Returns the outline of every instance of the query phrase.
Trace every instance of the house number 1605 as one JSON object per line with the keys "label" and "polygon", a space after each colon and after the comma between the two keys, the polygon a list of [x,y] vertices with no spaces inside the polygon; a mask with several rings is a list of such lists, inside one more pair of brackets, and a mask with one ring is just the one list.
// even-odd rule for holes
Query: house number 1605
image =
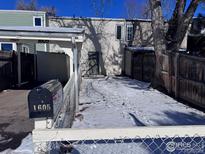
{"label": "house number 1605", "polygon": [[37,105],[33,105],[33,110],[36,111],[50,111],[51,109],[51,108],[50,104],[41,104]]}

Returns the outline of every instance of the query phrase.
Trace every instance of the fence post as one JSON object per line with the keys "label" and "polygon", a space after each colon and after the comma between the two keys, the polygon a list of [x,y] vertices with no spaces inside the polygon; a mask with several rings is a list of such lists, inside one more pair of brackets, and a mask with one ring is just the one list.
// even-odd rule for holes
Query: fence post
{"label": "fence post", "polygon": [[37,56],[36,43],[34,46],[34,80],[37,80]]}
{"label": "fence post", "polygon": [[18,78],[18,82],[17,86],[20,87],[21,85],[21,48],[20,50],[21,44],[19,43],[17,43],[17,65],[18,69],[17,70]]}
{"label": "fence post", "polygon": [[178,99],[179,95],[179,53],[176,53],[175,60],[175,98]]}
{"label": "fence post", "polygon": [[79,100],[78,96],[79,98],[78,83],[78,53],[77,46],[75,40],[74,36],[73,38],[72,36],[72,44],[73,48],[72,46],[74,61],[74,67],[75,81],[74,79],[75,85],[74,87],[75,91],[75,105],[76,105],[75,107],[77,113],[79,110]]}
{"label": "fence post", "polygon": [[[34,119],[34,130],[44,129],[47,130],[51,129],[58,126],[61,120],[61,112],[64,105],[63,98],[63,89],[61,83],[57,80],[51,80],[46,83],[31,90],[28,95],[28,105],[29,117],[30,119]],[[48,142],[38,143],[39,142],[36,143],[35,137],[36,137],[34,132],[33,135],[34,153],[41,154],[49,152],[51,149],[52,143]],[[55,125],[54,123],[55,120]]]}
{"label": "fence post", "polygon": [[[51,125],[52,127],[52,120],[47,120],[43,118],[41,119],[34,119],[34,130],[37,129],[45,129],[50,128]],[[35,142],[33,139],[34,154],[41,154],[45,153],[49,151],[48,146],[46,142],[42,142],[36,143]]]}
{"label": "fence post", "polygon": [[166,52],[169,54],[167,54],[168,56],[168,74],[169,82],[168,93],[170,94],[172,91],[172,58],[171,51]]}

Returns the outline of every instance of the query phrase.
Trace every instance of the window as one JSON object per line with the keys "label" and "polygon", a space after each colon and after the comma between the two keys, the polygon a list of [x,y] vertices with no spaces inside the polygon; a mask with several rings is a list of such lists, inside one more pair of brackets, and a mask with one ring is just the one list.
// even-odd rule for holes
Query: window
{"label": "window", "polygon": [[127,25],[127,40],[129,41],[133,40],[133,25]]}
{"label": "window", "polygon": [[29,53],[29,47],[25,45],[23,45],[22,48],[22,52],[27,53]]}
{"label": "window", "polygon": [[122,26],[118,25],[117,24],[116,37],[117,39],[121,40],[122,34]]}
{"label": "window", "polygon": [[13,44],[11,43],[1,43],[1,51],[12,51],[13,49]]}
{"label": "window", "polygon": [[42,21],[42,17],[34,17],[33,22],[34,27],[35,26],[39,26],[39,27],[43,26]]}

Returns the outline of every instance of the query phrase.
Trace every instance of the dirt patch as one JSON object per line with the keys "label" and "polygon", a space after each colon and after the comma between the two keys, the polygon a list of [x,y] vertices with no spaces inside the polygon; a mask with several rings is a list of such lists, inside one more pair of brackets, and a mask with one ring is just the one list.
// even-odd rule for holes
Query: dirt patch
{"label": "dirt patch", "polygon": [[9,148],[14,149],[15,149],[20,145],[23,138],[24,138],[33,130],[34,126],[33,120],[30,120],[28,116],[27,97],[29,90],[8,90],[0,93],[0,152],[5,150]]}

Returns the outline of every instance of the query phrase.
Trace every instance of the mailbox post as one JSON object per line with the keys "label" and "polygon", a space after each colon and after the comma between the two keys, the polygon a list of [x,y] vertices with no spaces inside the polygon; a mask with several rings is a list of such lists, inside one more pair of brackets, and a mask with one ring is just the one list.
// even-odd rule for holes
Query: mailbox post
{"label": "mailbox post", "polygon": [[[63,90],[62,86],[60,82],[56,80],[51,80],[46,83],[40,86],[33,89],[32,89],[28,95],[28,100],[29,118],[30,118],[34,119],[34,123],[35,129],[42,129],[49,128],[49,129],[53,127],[53,124],[57,117],[63,104]],[[45,154],[48,150],[48,146],[46,142],[44,143],[34,143],[34,153],[39,153],[40,151]],[[40,146],[40,150],[39,152],[39,148]]]}

